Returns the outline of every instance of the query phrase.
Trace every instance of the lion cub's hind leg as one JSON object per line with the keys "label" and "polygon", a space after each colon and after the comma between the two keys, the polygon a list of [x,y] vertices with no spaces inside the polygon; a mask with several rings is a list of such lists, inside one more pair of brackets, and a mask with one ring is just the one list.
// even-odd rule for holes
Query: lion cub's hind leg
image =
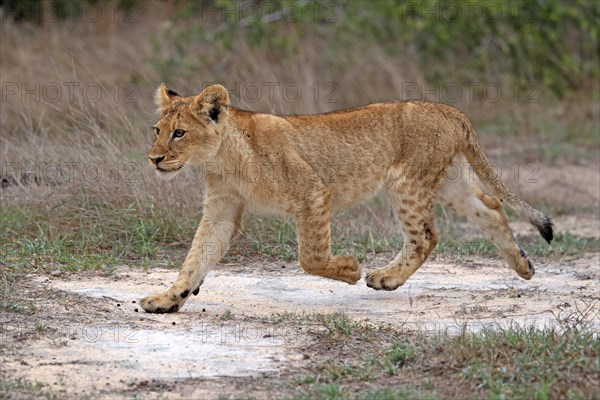
{"label": "lion cub's hind leg", "polygon": [[434,227],[432,210],[433,200],[430,187],[422,182],[414,181],[399,188],[401,182],[407,182],[404,178],[391,185],[390,196],[401,224],[404,237],[403,248],[393,261],[383,268],[369,273],[366,277],[367,286],[377,290],[394,290],[405,283],[408,278],[422,265],[438,242],[438,236]]}
{"label": "lion cub's hind leg", "polygon": [[471,223],[483,230],[488,239],[494,243],[506,263],[521,277],[525,279],[531,279],[534,274],[534,268],[523,250],[516,242],[510,227],[504,210],[500,202],[494,198],[485,194],[474,184],[470,182],[466,170],[463,175],[452,179],[446,178],[438,193],[437,198],[441,203],[454,209]]}
{"label": "lion cub's hind leg", "polygon": [[330,196],[328,190],[324,189],[315,193],[307,199],[307,203],[302,212],[296,215],[297,235],[299,244],[300,264],[307,273],[341,281],[354,285],[361,277],[361,269],[354,257],[340,256],[332,257],[330,250],[330,222],[329,218]]}

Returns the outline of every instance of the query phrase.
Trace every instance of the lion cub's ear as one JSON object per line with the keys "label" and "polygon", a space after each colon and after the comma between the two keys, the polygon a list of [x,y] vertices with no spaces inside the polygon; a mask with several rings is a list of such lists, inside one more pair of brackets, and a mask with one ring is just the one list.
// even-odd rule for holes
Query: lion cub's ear
{"label": "lion cub's ear", "polygon": [[167,86],[163,83],[161,83],[157,90],[155,94],[155,103],[157,107],[157,113],[162,114],[168,107],[176,97],[181,97],[177,93],[167,88]]}
{"label": "lion cub's ear", "polygon": [[207,115],[209,119],[215,123],[219,121],[219,116],[223,113],[227,112],[227,108],[230,103],[228,92],[226,88],[218,84],[217,84],[206,87],[197,97],[195,103],[198,110]]}

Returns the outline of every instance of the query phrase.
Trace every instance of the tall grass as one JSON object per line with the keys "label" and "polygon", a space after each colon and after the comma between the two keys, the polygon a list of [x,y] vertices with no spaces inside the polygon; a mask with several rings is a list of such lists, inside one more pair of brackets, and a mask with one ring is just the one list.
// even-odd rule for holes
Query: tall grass
{"label": "tall grass", "polygon": [[[187,241],[201,213],[202,179],[197,171],[168,182],[158,180],[146,158],[153,139],[154,107],[152,101],[154,89],[163,80],[181,94],[196,94],[207,82],[223,82],[231,89],[234,105],[258,111],[281,113],[306,113],[321,112],[378,101],[398,99],[406,93],[406,82],[414,84],[421,92],[428,87],[423,69],[414,56],[414,49],[390,49],[390,43],[380,44],[367,34],[360,36],[353,33],[339,39],[342,45],[331,49],[332,39],[325,40],[327,25],[311,32],[289,23],[287,35],[294,39],[278,47],[275,39],[257,44],[242,34],[221,41],[211,40],[211,29],[222,29],[217,21],[211,20],[203,33],[195,33],[192,28],[197,25],[176,3],[148,2],[136,16],[137,21],[112,23],[110,29],[81,18],[40,25],[3,19],[0,29],[0,67],[3,99],[0,111],[0,178],[14,177],[0,192],[0,245],[21,244],[26,240],[63,241],[82,241],[95,248],[109,248],[120,241],[132,244],[149,236],[152,243],[181,244]],[[548,102],[515,104],[511,96],[505,95],[497,102],[472,102],[464,95],[455,103],[483,127],[497,125],[498,117],[507,116],[509,122],[498,135],[526,132],[529,137],[543,138],[546,133],[536,131],[543,121],[566,118],[560,133],[561,140],[574,140],[569,132],[579,127],[588,132],[598,127],[597,98],[587,96],[580,102],[570,100],[545,109]],[[374,203],[344,214],[344,218],[333,222],[340,231],[350,230],[366,237],[370,228],[384,233],[397,231],[384,200],[380,206]],[[596,147],[598,139],[588,135],[585,140]],[[139,226],[156,228],[152,235]],[[448,68],[449,77],[457,76],[456,71]],[[507,88],[511,83],[506,79],[500,83]],[[460,71],[460,77],[468,76],[469,71]]]}

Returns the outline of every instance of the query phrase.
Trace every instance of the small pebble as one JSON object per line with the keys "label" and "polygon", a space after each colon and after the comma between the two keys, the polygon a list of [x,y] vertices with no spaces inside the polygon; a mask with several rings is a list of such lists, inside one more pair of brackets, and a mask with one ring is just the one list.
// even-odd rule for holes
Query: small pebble
{"label": "small pebble", "polygon": [[202,312],[206,312],[206,309],[204,308],[203,307]]}
{"label": "small pebble", "polygon": [[117,305],[117,307],[120,307],[121,306],[118,302]]}
{"label": "small pebble", "polygon": [[134,308],[134,312],[138,312],[138,308]]}
{"label": "small pebble", "polygon": [[281,268],[286,268],[286,266],[284,265],[282,265]]}
{"label": "small pebble", "polygon": [[173,320],[172,325],[176,325],[176,324]]}
{"label": "small pebble", "polygon": [[137,302],[134,300],[133,299],[132,304],[135,304]]}

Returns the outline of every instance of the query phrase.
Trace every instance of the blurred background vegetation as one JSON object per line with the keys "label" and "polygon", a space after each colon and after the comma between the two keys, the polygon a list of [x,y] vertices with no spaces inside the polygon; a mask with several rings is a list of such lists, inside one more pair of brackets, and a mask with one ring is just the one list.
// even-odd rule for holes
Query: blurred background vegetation
{"label": "blurred background vegetation", "polygon": [[[162,80],[179,93],[193,95],[212,82],[223,83],[231,90],[234,105],[255,111],[281,113],[311,113],[351,107],[371,102],[418,98],[449,103],[463,110],[473,120],[491,157],[505,170],[504,180],[527,200],[555,215],[598,211],[600,45],[598,39],[599,2],[583,0],[447,1],[438,0],[356,1],[335,2],[323,0],[271,1],[200,0],[196,1],[82,0],[1,0],[0,79],[2,86],[2,106],[0,110],[0,173],[1,259],[31,263],[24,255],[60,265],[108,265],[132,259],[163,260],[174,249],[185,249],[201,214],[201,177],[194,173],[172,182],[158,182],[145,158],[153,138],[151,126],[154,122],[153,91]],[[363,255],[399,244],[398,229],[383,198],[344,213],[333,221],[341,252],[346,247]],[[294,259],[294,230],[286,219],[262,220],[250,219],[238,251],[245,256],[254,251]],[[63,169],[57,179],[48,179],[47,165],[54,163]],[[522,168],[535,162],[537,183],[524,179],[531,171]],[[94,180],[83,175],[92,163],[101,172]],[[441,223],[454,219],[440,208]],[[69,162],[75,164],[73,176],[66,173]]]}
{"label": "blurred background vegetation", "polygon": [[[175,0],[170,4],[162,4],[170,10],[164,15],[163,36],[149,31],[155,51],[162,56],[149,57],[149,61],[165,79],[173,74],[195,75],[210,63],[197,52],[207,45],[215,46],[220,58],[235,47],[240,36],[250,48],[269,47],[275,61],[292,58],[306,39],[318,41],[319,49],[328,50],[321,54],[335,65],[335,59],[343,59],[346,52],[368,52],[375,42],[386,54],[412,57],[419,68],[427,68],[423,76],[430,82],[446,82],[450,79],[471,79],[474,75],[487,80],[507,77],[522,86],[534,82],[543,86],[560,98],[597,82],[599,75],[598,54],[600,50],[598,36],[599,3],[587,0],[524,0],[508,1],[490,0],[449,2],[441,0],[395,0],[335,2],[323,0],[300,1],[296,0],[205,0],[191,1]],[[19,22],[48,24],[47,19],[60,23],[70,21],[101,22],[105,31],[113,23],[137,23],[146,10],[155,8],[158,1],[119,0],[1,0],[4,16]],[[457,69],[454,74],[448,74],[449,65]]]}

